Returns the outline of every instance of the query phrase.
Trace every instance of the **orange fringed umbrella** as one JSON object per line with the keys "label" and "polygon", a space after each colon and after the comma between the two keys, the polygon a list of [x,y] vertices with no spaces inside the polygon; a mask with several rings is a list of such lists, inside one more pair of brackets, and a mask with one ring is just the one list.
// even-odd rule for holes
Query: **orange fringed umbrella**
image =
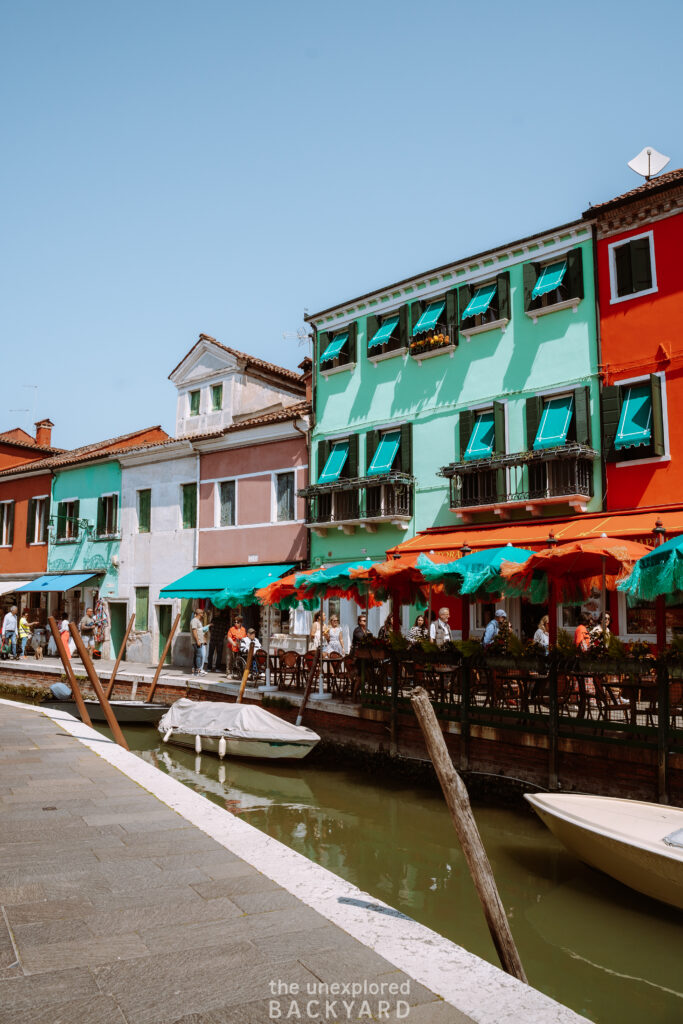
{"label": "orange fringed umbrella", "polygon": [[295,586],[295,579],[302,574],[299,570],[274,581],[267,586],[256,591],[256,597],[263,606],[277,606],[283,609],[297,607],[301,601],[306,609],[311,610],[317,606],[317,602],[313,599],[306,599],[301,597]]}
{"label": "orange fringed umbrella", "polygon": [[351,570],[351,576],[358,581],[359,588],[369,591],[381,600],[393,599],[395,605],[408,605],[416,603],[425,603],[430,586],[416,565],[420,552],[415,553],[407,553],[398,557],[357,569]]}

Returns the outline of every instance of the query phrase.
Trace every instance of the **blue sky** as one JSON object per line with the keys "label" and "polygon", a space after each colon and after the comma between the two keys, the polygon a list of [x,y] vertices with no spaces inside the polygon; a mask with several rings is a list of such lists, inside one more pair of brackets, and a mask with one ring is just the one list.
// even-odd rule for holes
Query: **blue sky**
{"label": "blue sky", "polygon": [[682,7],[677,3],[574,2],[563,5],[384,0],[344,3],[123,0],[107,5],[90,0],[6,1],[0,8],[0,87],[3,95],[0,248],[0,430],[38,417],[52,417],[55,443],[68,448],[158,422],[173,431],[176,392],[166,377],[202,331],[243,350],[294,368],[306,351],[282,336],[300,327],[303,315],[398,279],[579,216],[586,207],[639,184],[625,163],[647,143],[672,157],[669,170],[683,163],[680,133]]}

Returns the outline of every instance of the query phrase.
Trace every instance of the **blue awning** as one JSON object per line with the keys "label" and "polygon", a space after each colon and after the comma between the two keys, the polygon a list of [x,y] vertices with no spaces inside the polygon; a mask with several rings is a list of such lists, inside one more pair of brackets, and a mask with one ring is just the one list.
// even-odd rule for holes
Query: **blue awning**
{"label": "blue awning", "polygon": [[379,346],[390,339],[399,322],[399,315],[397,314],[389,317],[382,322],[379,328],[368,342],[368,349]]}
{"label": "blue awning", "polygon": [[490,457],[493,453],[495,437],[495,426],[493,409],[478,414],[474,427],[464,454],[464,461],[470,461]]}
{"label": "blue awning", "polygon": [[330,342],[320,357],[320,365],[337,357],[340,353],[348,339],[348,330],[335,336]]}
{"label": "blue awning", "polygon": [[419,318],[412,331],[413,336],[434,329],[445,307],[445,299],[441,299],[430,303]]}
{"label": "blue awning", "polygon": [[488,309],[492,301],[497,289],[497,284],[492,284],[478,288],[463,312],[462,320],[472,316],[484,314]]}
{"label": "blue awning", "polygon": [[18,588],[16,592],[65,592],[80,586],[84,583],[98,575],[97,573],[86,573],[82,574],[66,574],[44,575]]}
{"label": "blue awning", "polygon": [[564,445],[571,420],[573,411],[573,395],[548,399],[544,404],[539,426],[533,445],[534,450],[544,449]]}
{"label": "blue awning", "polygon": [[293,564],[283,564],[270,565],[250,564],[236,567],[208,567],[196,569],[160,590],[160,598],[208,599],[218,608],[229,606],[246,605],[258,603],[254,591],[266,586],[294,568]]}
{"label": "blue awning", "polygon": [[567,261],[564,260],[545,267],[541,272],[534,286],[532,293],[532,300],[558,288],[562,282],[567,269]]}
{"label": "blue awning", "polygon": [[615,439],[615,449],[620,450],[649,444],[651,440],[652,422],[652,402],[651,387],[649,382],[628,387],[622,406],[617,433]]}
{"label": "blue awning", "polygon": [[391,471],[393,463],[399,448],[401,436],[400,430],[385,433],[381,438],[380,442],[374,454],[370,465],[367,472],[368,476],[373,476],[383,474]]}
{"label": "blue awning", "polygon": [[335,442],[325,464],[322,472],[318,479],[318,483],[326,483],[336,481],[339,477],[348,457],[349,449],[349,440]]}

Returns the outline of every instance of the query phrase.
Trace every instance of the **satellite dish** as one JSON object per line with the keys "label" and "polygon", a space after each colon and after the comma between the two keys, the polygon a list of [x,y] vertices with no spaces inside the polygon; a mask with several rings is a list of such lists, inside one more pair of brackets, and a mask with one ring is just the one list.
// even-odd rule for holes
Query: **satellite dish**
{"label": "satellite dish", "polygon": [[652,147],[645,147],[638,155],[628,162],[628,166],[638,174],[642,176],[647,180],[661,172],[664,168],[670,162],[670,158],[665,156],[657,151]]}

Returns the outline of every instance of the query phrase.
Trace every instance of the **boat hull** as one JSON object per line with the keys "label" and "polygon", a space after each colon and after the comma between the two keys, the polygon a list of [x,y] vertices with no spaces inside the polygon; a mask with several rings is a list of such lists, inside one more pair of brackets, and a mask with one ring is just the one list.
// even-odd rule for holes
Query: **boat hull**
{"label": "boat hull", "polygon": [[[148,704],[142,701],[110,700],[110,704],[119,724],[156,724],[168,709],[166,705],[154,704]],[[81,718],[75,700],[44,701],[41,706],[52,709],[65,711],[75,717]],[[102,722],[106,721],[103,709],[99,701],[87,699],[85,704],[92,721]]]}
{"label": "boat hull", "polygon": [[[252,739],[226,736],[226,757],[250,758],[272,760],[298,760],[306,756],[317,743],[318,739],[295,741],[279,741],[263,739]],[[174,732],[169,738],[168,743],[195,750],[196,736],[188,733]],[[201,736],[202,753],[218,754],[219,737],[209,736]]]}
{"label": "boat hull", "polygon": [[683,910],[683,850],[665,845],[662,837],[683,827],[683,810],[656,804],[603,797],[584,797],[578,794],[527,794],[526,798],[544,823],[562,844],[579,859],[644,895]]}

